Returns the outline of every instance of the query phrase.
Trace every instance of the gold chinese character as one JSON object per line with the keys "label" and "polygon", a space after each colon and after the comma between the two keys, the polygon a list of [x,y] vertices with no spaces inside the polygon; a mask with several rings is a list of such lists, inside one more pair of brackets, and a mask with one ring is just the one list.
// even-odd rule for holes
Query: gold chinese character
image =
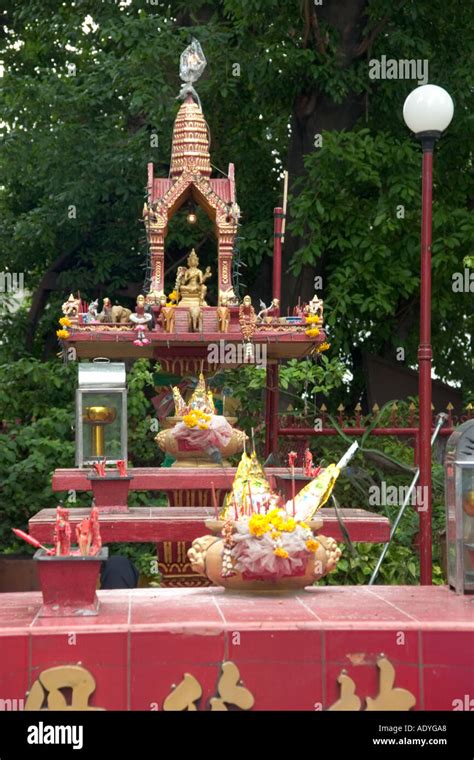
{"label": "gold chinese character", "polygon": [[[231,662],[222,663],[221,675],[218,682],[217,689],[218,697],[213,697],[210,701],[210,711],[228,711],[227,705],[235,706],[243,710],[250,710],[254,704],[254,698],[250,691],[241,684],[239,670],[235,664]],[[197,711],[196,702],[202,697],[202,688],[196,678],[186,672],[182,680],[165,699],[163,706],[163,711]]]}
{"label": "gold chinese character", "polygon": [[[382,654],[377,659],[377,666],[379,670],[379,691],[375,699],[367,696],[365,711],[380,711],[384,710],[401,711],[408,711],[417,703],[414,695],[406,689],[394,687],[395,677],[395,669],[389,660]],[[343,670],[337,680],[341,687],[339,699],[328,708],[331,711],[359,711],[361,706],[361,700],[355,693],[356,685],[353,679],[348,676],[347,672]]]}
{"label": "gold chinese character", "polygon": [[222,664],[222,673],[218,683],[217,690],[220,698],[215,697],[210,700],[211,711],[223,711],[227,710],[226,704],[234,705],[243,710],[248,710],[252,708],[254,704],[254,698],[250,691],[240,684],[240,674],[239,670],[235,664],[229,661]]}
{"label": "gold chinese character", "polygon": [[[28,695],[25,706],[25,711],[50,710],[68,711],[72,710],[83,711],[102,710],[103,708],[90,706],[88,702],[96,687],[96,682],[91,673],[81,666],[75,665],[71,666],[59,666],[50,668],[43,671],[33,685]],[[71,702],[67,702],[66,696],[61,689],[72,689]],[[46,699],[46,707],[44,704]]]}

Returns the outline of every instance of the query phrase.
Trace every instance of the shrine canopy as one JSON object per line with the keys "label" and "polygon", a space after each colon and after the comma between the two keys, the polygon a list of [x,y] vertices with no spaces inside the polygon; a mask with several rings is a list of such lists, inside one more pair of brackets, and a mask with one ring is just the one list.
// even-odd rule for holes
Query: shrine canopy
{"label": "shrine canopy", "polygon": [[144,219],[150,246],[152,271],[150,290],[147,296],[148,303],[156,303],[164,291],[164,244],[169,221],[178,209],[189,200],[202,208],[214,223],[217,242],[219,299],[224,295],[230,304],[236,302],[231,280],[232,268],[232,258],[240,211],[236,201],[236,195],[233,163],[229,164],[227,178],[211,178],[210,137],[208,126],[194,90],[190,88],[178,112],[173,128],[172,149],[169,178],[155,177],[153,163],[148,163],[148,201],[144,209]]}

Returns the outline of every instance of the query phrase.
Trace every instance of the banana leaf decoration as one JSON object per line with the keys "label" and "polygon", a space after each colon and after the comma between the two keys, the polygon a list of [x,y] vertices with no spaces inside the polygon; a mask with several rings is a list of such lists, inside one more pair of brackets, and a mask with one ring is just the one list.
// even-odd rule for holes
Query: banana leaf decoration
{"label": "banana leaf decoration", "polygon": [[[296,519],[306,521],[310,520],[321,507],[327,502],[330,497],[337,479],[341,471],[348,463],[355,453],[358,448],[358,443],[354,442],[340,460],[337,464],[331,464],[322,471],[295,496],[295,515]],[[293,509],[292,500],[289,500],[286,505],[286,511],[291,514]]]}
{"label": "banana leaf decoration", "polygon": [[252,495],[252,503],[256,499],[263,502],[264,496],[271,495],[271,487],[266,477],[264,469],[254,452],[249,456],[244,452],[238,465],[234,479],[232,489],[226,496],[221,514],[221,519],[227,519],[234,516],[234,498],[240,514],[241,507],[247,504],[250,508],[250,492]]}

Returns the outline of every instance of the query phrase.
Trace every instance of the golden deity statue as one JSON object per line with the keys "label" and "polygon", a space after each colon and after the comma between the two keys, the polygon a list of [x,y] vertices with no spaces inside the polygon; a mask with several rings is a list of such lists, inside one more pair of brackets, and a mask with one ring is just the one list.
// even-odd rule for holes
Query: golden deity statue
{"label": "golden deity statue", "polygon": [[179,307],[184,306],[199,305],[206,306],[205,298],[207,289],[205,281],[211,277],[211,272],[210,267],[207,267],[204,273],[199,269],[199,258],[193,248],[187,260],[188,268],[182,267],[177,279],[177,287],[179,290],[180,296]]}
{"label": "golden deity statue", "polygon": [[207,390],[205,380],[202,371],[199,376],[198,382],[190,399],[188,405],[190,410],[198,410],[207,414],[214,414],[215,410],[212,391]]}

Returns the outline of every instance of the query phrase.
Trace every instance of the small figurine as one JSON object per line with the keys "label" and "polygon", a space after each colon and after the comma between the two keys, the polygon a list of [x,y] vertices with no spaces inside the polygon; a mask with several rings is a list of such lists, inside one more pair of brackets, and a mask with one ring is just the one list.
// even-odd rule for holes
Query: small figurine
{"label": "small figurine", "polygon": [[102,541],[100,534],[99,521],[99,513],[97,507],[93,506],[89,517],[82,520],[76,527],[76,532],[77,542],[79,550],[79,554],[83,556],[93,556],[100,552]]}
{"label": "small figurine", "polygon": [[219,300],[226,298],[228,306],[239,306],[239,301],[232,287],[230,287],[225,290],[221,290]]}
{"label": "small figurine", "polygon": [[84,518],[76,527],[76,536],[77,542],[79,549],[79,553],[83,556],[89,556],[89,552],[91,545],[91,523],[90,518]]}
{"label": "small figurine", "polygon": [[106,465],[106,459],[104,458],[102,462],[97,462],[93,463],[93,467],[96,473],[99,477],[105,477],[106,475],[105,467]]}
{"label": "small figurine", "polygon": [[227,297],[222,295],[220,299],[220,306],[217,307],[217,313],[219,332],[223,333],[227,333],[229,328],[230,316],[230,311],[228,307],[228,301]]}
{"label": "small figurine", "polygon": [[131,310],[119,305],[112,306],[110,299],[106,296],[103,300],[103,307],[102,311],[98,316],[98,321],[108,324],[115,323],[123,324],[130,321]]}
{"label": "small figurine", "polygon": [[188,328],[190,332],[200,332],[202,329],[202,313],[201,308],[199,304],[193,304],[188,307]]}
{"label": "small figurine", "polygon": [[239,307],[239,322],[242,334],[246,341],[250,341],[256,328],[257,319],[253,305],[250,296],[246,295],[243,300],[243,302]]}
{"label": "small figurine", "polygon": [[56,556],[61,556],[70,554],[71,540],[71,527],[69,521],[69,511],[66,509],[58,505],[56,512],[56,520],[53,537],[53,542]]}
{"label": "small figurine", "polygon": [[118,460],[116,463],[117,468],[120,477],[126,477],[127,475],[127,464],[125,460]]}
{"label": "small figurine", "polygon": [[311,451],[307,448],[304,453],[304,464],[303,471],[306,476],[311,477],[313,468],[313,459]]}
{"label": "small figurine", "polygon": [[76,299],[71,292],[67,301],[62,304],[62,311],[65,316],[72,320],[77,320],[80,308],[80,300],[79,295]]}
{"label": "small figurine", "polygon": [[89,324],[93,323],[97,321],[98,311],[98,299],[93,300],[89,304],[87,313],[83,315],[83,324]]}
{"label": "small figurine", "polygon": [[143,295],[139,295],[136,300],[136,305],[135,312],[130,315],[129,320],[135,325],[134,329],[137,333],[137,338],[133,341],[134,345],[141,346],[149,344],[150,340],[146,337],[144,329],[150,329],[152,318],[152,314],[146,311],[145,306],[145,298]]}
{"label": "small figurine", "polygon": [[260,299],[260,304],[261,310],[256,317],[259,319],[266,318],[267,321],[271,320],[275,317],[279,317],[280,311],[280,306],[278,298],[273,298],[269,307]]}
{"label": "small figurine", "polygon": [[167,306],[167,301],[166,296],[160,296],[160,313],[159,318],[165,332],[170,333],[174,332],[175,322],[175,306]]}
{"label": "small figurine", "polygon": [[102,546],[102,541],[100,533],[99,520],[99,512],[96,506],[94,505],[91,510],[90,517],[90,523],[91,543],[89,551],[89,555],[95,555],[99,553]]}
{"label": "small figurine", "polygon": [[317,316],[319,317],[321,324],[323,320],[323,314],[324,302],[315,294],[309,303],[304,309],[304,312],[306,315]]}
{"label": "small figurine", "polygon": [[99,553],[102,546],[99,524],[99,510],[93,505],[89,517],[82,520],[76,527],[76,534],[78,549],[71,550],[71,529],[68,510],[60,506],[57,507],[57,513],[53,539],[54,547],[50,549],[43,545],[36,539],[20,530],[12,529],[15,534],[36,548],[42,548],[48,556],[93,556]]}

